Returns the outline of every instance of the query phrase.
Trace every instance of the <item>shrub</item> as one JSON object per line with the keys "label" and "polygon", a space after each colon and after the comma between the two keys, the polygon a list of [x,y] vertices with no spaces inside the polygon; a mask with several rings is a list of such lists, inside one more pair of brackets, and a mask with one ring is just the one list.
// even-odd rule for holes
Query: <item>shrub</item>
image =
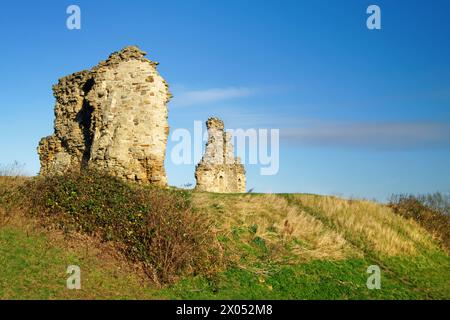
{"label": "shrub", "polygon": [[431,208],[433,210],[440,212],[440,213],[450,215],[450,194],[443,194],[439,192],[435,192],[437,193],[416,196],[416,199],[420,202],[427,207]]}
{"label": "shrub", "polygon": [[141,262],[146,273],[155,281],[159,283],[171,282],[183,275],[200,273],[207,274],[213,271],[220,263],[216,238],[212,231],[210,222],[204,214],[194,211],[191,204],[189,191],[174,190],[130,184],[95,171],[85,171],[81,173],[69,173],[63,176],[37,177],[24,184],[21,190],[24,195],[28,195],[28,204],[24,207],[29,209],[30,213],[44,218],[67,232],[74,231],[100,236],[107,241],[115,241],[132,261]]}
{"label": "shrub", "polygon": [[393,195],[390,200],[389,207],[391,207],[395,213],[399,214],[407,218],[411,218],[415,220],[426,229],[438,237],[443,247],[448,251],[450,251],[450,216],[448,213],[448,202],[446,207],[445,203],[440,196],[425,196],[403,195]]}

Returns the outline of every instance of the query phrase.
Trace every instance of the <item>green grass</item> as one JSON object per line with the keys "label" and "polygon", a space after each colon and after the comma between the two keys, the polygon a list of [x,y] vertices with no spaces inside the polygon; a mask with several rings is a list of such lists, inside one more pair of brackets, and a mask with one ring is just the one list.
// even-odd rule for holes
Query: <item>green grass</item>
{"label": "green grass", "polygon": [[[87,251],[79,250],[73,250],[53,244],[45,234],[29,234],[15,227],[1,227],[0,232],[0,299],[94,299],[98,298],[109,299],[122,299],[153,298],[157,297],[154,291],[148,290],[136,276],[121,271],[104,265],[102,261]],[[66,286],[67,275],[66,270],[69,265],[78,265],[81,269],[82,290],[69,290]]]}
{"label": "green grass", "polygon": [[382,290],[368,290],[366,286],[367,277],[366,270],[370,264],[361,258],[336,262],[330,261],[319,261],[293,266],[280,266],[272,271],[267,275],[258,275],[250,271],[236,268],[232,268],[221,274],[211,281],[203,278],[187,279],[170,288],[163,291],[163,293],[174,299],[304,299],[418,299],[427,297],[388,275],[382,277]]}
{"label": "green grass", "polygon": [[[450,290],[449,257],[440,252],[431,253],[427,256],[422,255],[414,258],[387,258],[383,261],[381,283],[381,290],[368,290],[366,286],[367,276],[366,269],[375,262],[356,258],[339,261],[323,261],[319,260],[296,265],[265,265],[261,262],[260,268],[246,269],[234,266],[209,278],[201,276],[184,278],[174,285],[160,289],[146,284],[136,276],[104,265],[102,261],[91,254],[56,246],[50,242],[45,234],[28,234],[16,228],[4,227],[0,229],[0,298],[6,299],[241,299],[448,299]],[[71,264],[79,265],[82,271],[82,290],[70,290],[66,288],[66,267]]]}

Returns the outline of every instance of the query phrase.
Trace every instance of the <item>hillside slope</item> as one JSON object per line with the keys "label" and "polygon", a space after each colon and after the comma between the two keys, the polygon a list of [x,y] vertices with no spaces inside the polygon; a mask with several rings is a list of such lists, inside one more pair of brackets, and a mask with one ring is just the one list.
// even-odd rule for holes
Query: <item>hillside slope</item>
{"label": "hillside slope", "polygon": [[[450,258],[437,244],[431,235],[413,221],[402,218],[385,206],[367,201],[345,200],[332,197],[298,194],[229,194],[191,193],[193,206],[196,212],[207,213],[221,248],[217,253],[225,258],[224,266],[212,275],[193,274],[181,278],[171,285],[158,285],[150,281],[138,264],[129,262],[111,243],[102,241],[97,237],[74,233],[64,234],[60,230],[43,226],[39,218],[31,218],[1,202],[0,223],[0,298],[9,299],[233,299],[450,299]],[[82,271],[82,290],[66,290],[67,265],[79,265]],[[366,285],[368,276],[367,267],[377,264],[381,270],[381,290],[369,290]],[[3,184],[3,193],[7,187]]]}

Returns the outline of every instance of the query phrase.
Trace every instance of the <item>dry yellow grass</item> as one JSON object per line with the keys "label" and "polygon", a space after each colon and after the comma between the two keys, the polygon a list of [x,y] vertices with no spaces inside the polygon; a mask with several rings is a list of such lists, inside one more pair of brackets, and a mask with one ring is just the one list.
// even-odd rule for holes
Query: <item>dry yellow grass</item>
{"label": "dry yellow grass", "polygon": [[235,195],[231,196],[205,193],[194,193],[194,204],[213,215],[219,234],[230,235],[232,228],[257,226],[256,232],[254,236],[263,239],[272,249],[272,258],[277,259],[283,255],[283,248],[290,247],[292,253],[301,260],[322,259],[342,259],[349,256],[358,254],[356,249],[349,245],[342,235],[327,227],[319,220],[301,210],[298,206],[290,205],[285,198],[275,194],[257,195]]}
{"label": "dry yellow grass", "polygon": [[336,230],[345,237],[362,242],[378,253],[389,256],[407,254],[416,254],[418,247],[429,248],[434,247],[434,243],[428,233],[417,224],[415,222],[407,220],[393,213],[391,209],[387,207],[373,202],[367,201],[344,200],[333,197],[306,195],[294,195],[294,198],[302,205],[318,209],[336,226]]}
{"label": "dry yellow grass", "polygon": [[0,225],[6,220],[8,219],[8,215],[11,210],[11,203],[15,199],[16,195],[15,195],[17,188],[26,181],[27,177],[17,176],[10,177],[8,176],[3,176],[0,171]]}
{"label": "dry yellow grass", "polygon": [[[233,195],[198,193],[193,193],[195,206],[207,211],[213,216],[219,234],[230,235],[233,228],[257,226],[256,236],[262,238],[272,249],[273,259],[283,256],[283,248],[289,247],[292,253],[301,260],[322,259],[341,259],[352,256],[361,256],[363,251],[368,250],[384,256],[411,255],[418,253],[420,249],[430,249],[437,248],[436,243],[428,233],[414,221],[405,219],[397,215],[388,207],[374,202],[361,200],[345,200],[334,197],[296,194],[290,196],[291,202],[284,196],[272,194],[256,195]],[[247,241],[251,241],[250,236]]]}

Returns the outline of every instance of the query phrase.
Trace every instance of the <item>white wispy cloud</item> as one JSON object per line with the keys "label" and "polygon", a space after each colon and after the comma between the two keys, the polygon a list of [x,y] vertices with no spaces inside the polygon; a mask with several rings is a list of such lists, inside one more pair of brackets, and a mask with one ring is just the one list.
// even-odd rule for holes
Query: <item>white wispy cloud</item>
{"label": "white wispy cloud", "polygon": [[256,88],[242,87],[227,87],[223,88],[212,88],[201,90],[179,90],[181,91],[176,90],[174,93],[174,97],[171,102],[171,106],[181,107],[201,105],[239,98],[248,97],[257,94],[260,90]]}
{"label": "white wispy cloud", "polygon": [[429,147],[446,147],[450,146],[450,124],[446,123],[430,122],[385,122],[381,123],[367,122],[352,122],[348,123],[340,122],[313,122],[303,127],[280,129],[280,135],[285,141],[314,146],[333,146],[379,148],[406,148]]}

